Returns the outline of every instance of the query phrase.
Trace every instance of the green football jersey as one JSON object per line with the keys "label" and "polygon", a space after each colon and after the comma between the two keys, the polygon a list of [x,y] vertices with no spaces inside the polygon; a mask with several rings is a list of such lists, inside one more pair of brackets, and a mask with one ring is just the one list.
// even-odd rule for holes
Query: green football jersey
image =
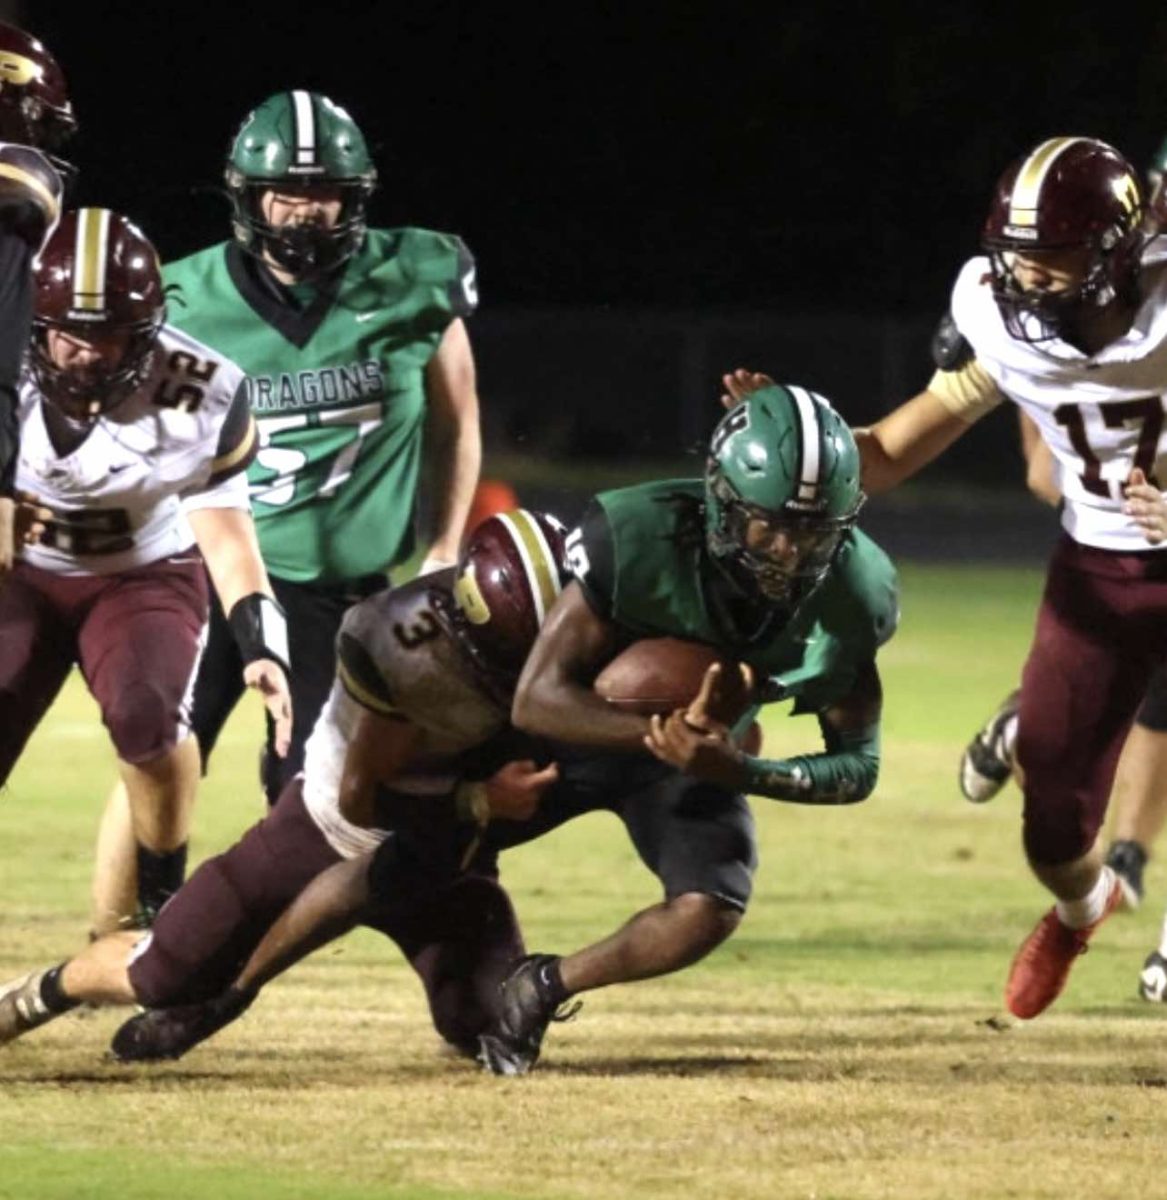
{"label": "green football jersey", "polygon": [[419,475],[425,404],[424,369],[450,322],[473,311],[477,301],[473,260],[458,237],[416,228],[369,231],[360,250],[348,261],[332,291],[319,290],[304,308],[290,302],[233,241],[216,245],[165,267],[170,322],[237,362],[247,377],[251,406],[260,431],[261,447],[249,473],[253,510],[262,553],[270,573],[285,580],[336,582],[386,570],[412,553],[414,504]]}
{"label": "green football jersey", "polygon": [[763,604],[749,604],[707,554],[701,512],[705,487],[699,479],[661,481],[599,494],[568,543],[572,567],[595,609],[622,629],[629,639],[670,636],[711,644],[727,656],[749,663],[760,680],[770,679],[769,696],[796,698],[796,711],[819,711],[849,693],[858,670],[894,632],[898,618],[898,588],[895,568],[880,547],[856,528],[848,532],[827,577],[791,614]]}

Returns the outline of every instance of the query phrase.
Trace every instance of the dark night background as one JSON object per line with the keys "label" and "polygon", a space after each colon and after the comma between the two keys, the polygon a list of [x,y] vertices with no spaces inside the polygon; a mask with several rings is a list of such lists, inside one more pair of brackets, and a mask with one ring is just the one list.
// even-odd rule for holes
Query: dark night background
{"label": "dark night background", "polygon": [[[228,138],[248,108],[273,91],[293,86],[322,90],[350,108],[375,146],[382,182],[372,215],[381,224],[415,223],[460,232],[477,255],[483,306],[473,324],[491,447],[570,456],[673,454],[703,435],[721,371],[742,361],[823,391],[858,424],[916,391],[928,378],[927,340],[960,264],[972,251],[993,181],[1009,160],[1043,137],[1076,132],[1111,140],[1141,168],[1167,131],[1167,8],[1117,5],[579,4],[535,8],[431,2],[299,6],[25,2],[16,16],[51,45],[67,72],[81,124],[81,199],[134,213],[169,258],[227,236],[226,204],[192,189],[217,185]],[[948,469],[982,479],[1019,479],[1010,419],[998,413],[953,452]]]}

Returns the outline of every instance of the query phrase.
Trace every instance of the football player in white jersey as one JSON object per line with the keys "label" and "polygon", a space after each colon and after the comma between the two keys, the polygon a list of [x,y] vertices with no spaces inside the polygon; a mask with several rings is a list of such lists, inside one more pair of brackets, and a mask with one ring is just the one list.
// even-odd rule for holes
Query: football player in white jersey
{"label": "football player in white jersey", "polygon": [[36,513],[25,507],[26,529],[16,530],[17,511],[13,495],[18,433],[16,395],[20,371],[28,340],[31,311],[30,263],[32,257],[60,216],[63,181],[59,170],[67,166],[53,155],[72,134],[76,126],[63,73],[53,56],[40,41],[17,28],[0,21],[0,581],[11,568],[16,550]]}
{"label": "football player in white jersey", "polygon": [[[19,397],[20,448],[16,474],[17,491],[35,495],[51,514],[39,543],[26,547],[0,592],[0,783],[7,779],[29,737],[76,663],[102,710],[131,799],[139,844],[138,875],[154,878],[159,890],[182,869],[173,859],[186,831],[199,773],[198,749],[189,729],[190,688],[207,624],[207,594],[203,558],[238,639],[248,685],[261,692],[287,743],[289,720],[286,634],[261,561],[251,520],[244,473],[258,443],[240,372],[231,362],[168,326],[156,252],[144,235],[124,217],[104,209],[85,208],[65,214],[33,265],[33,339]],[[94,913],[94,931],[113,929],[134,910],[132,895],[119,910]]]}
{"label": "football player in white jersey", "polygon": [[965,264],[954,287],[951,311],[936,342],[937,371],[924,391],[860,434],[867,491],[889,489],[936,457],[979,417],[1006,398],[1030,416],[1058,463],[1063,494],[1062,536],[1055,550],[1021,689],[1017,754],[1024,773],[1024,845],[1031,868],[1057,901],[1017,951],[1007,982],[1005,1000],[1014,1015],[1031,1019],[1053,1002],[1097,926],[1119,903],[1121,887],[1102,859],[1098,838],[1121,745],[1155,668],[1167,658],[1167,543],[1150,546],[1146,535],[1160,498],[1156,481],[1167,467],[1164,395],[1167,391],[1167,261],[1156,242],[1147,245],[1141,184],[1130,163],[1105,143],[1077,136],[1045,140],[1009,168],[997,184],[982,238],[986,254]]}

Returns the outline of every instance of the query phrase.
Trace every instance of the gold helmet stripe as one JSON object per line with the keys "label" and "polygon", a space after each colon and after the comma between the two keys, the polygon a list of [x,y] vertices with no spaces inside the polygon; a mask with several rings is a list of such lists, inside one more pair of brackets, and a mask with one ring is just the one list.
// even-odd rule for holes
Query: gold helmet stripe
{"label": "gold helmet stripe", "polygon": [[1046,140],[1032,152],[1019,169],[1013,188],[1010,200],[1009,224],[1030,227],[1036,227],[1041,189],[1050,170],[1060,155],[1073,145],[1088,140],[1078,137],[1060,137]]}
{"label": "gold helmet stripe", "polygon": [[78,209],[74,253],[73,308],[84,311],[101,312],[105,307],[105,289],[107,258],[107,241],[111,213],[108,209],[92,208]]}
{"label": "gold helmet stripe", "polygon": [[293,90],[292,94],[295,122],[295,160],[297,165],[313,165],[316,161],[316,135],[314,111],[311,96],[307,91]]}
{"label": "gold helmet stripe", "polygon": [[554,565],[555,560],[544,534],[534,517],[525,509],[517,509],[507,513],[499,513],[499,518],[509,531],[522,559],[536,608],[537,623],[540,627],[561,589],[558,572]]}
{"label": "gold helmet stripe", "polygon": [[30,191],[35,193],[45,207],[48,227],[54,225],[59,215],[59,206],[58,199],[44,183],[34,174],[9,163],[0,162],[0,177],[13,180]]}
{"label": "gold helmet stripe", "polygon": [[15,86],[24,86],[43,77],[43,67],[28,57],[11,51],[0,51],[0,83],[9,83]]}

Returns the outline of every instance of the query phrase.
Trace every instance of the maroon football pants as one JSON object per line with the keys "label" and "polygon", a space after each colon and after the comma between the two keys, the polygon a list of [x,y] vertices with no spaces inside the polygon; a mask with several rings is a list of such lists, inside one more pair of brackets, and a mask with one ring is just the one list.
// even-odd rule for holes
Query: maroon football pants
{"label": "maroon football pants", "polygon": [[1084,547],[1064,534],[1052,555],[1033,642],[1022,678],[1017,755],[1025,776],[1024,845],[1031,862],[1054,866],[1079,858],[1091,848],[1101,829],[1121,747],[1156,667],[1167,659],[1167,552],[1124,554]]}
{"label": "maroon football pants", "polygon": [[56,696],[74,663],[79,664],[121,760],[144,764],[162,756],[189,732],[190,695],[207,613],[205,573],[200,558],[192,552],[108,576],[57,574],[20,562],[0,589],[0,784],[7,780],[27,741]]}
{"label": "maroon football pants", "polygon": [[[300,778],[287,786],[274,808],[227,851],[204,862],[161,911],[148,938],[139,943],[128,972],[138,1001],[151,1008],[190,1004],[213,998],[231,984],[276,918],[315,876],[340,860],[304,807]],[[510,963],[524,952],[521,937],[508,896],[493,878],[469,876],[437,889],[412,895],[393,907],[383,906],[366,914],[363,922],[395,940],[423,982],[436,1030],[449,1042],[469,1051],[493,1015],[498,986]]]}

